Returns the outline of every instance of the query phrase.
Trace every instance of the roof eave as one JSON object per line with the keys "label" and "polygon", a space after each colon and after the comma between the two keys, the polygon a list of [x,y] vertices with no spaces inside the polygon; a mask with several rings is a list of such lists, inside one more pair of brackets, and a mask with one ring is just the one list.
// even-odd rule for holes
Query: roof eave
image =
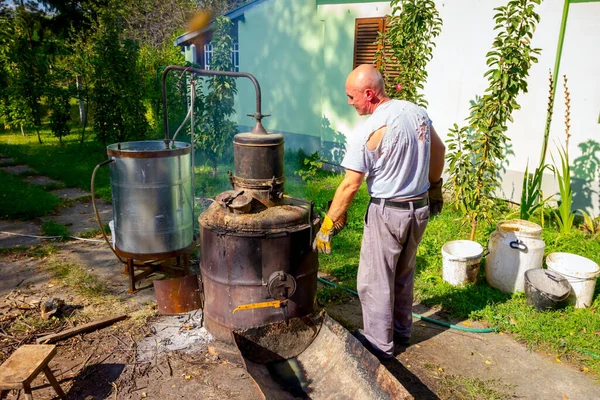
{"label": "roof eave", "polygon": [[[214,20],[212,20],[207,26],[201,29],[191,32],[187,32],[177,37],[173,44],[176,46],[180,46],[189,40],[201,34],[211,30],[214,26]],[[239,18],[243,17],[245,12],[249,9],[268,0],[255,0],[248,3],[228,12],[229,13],[222,14],[227,17],[232,21]]]}

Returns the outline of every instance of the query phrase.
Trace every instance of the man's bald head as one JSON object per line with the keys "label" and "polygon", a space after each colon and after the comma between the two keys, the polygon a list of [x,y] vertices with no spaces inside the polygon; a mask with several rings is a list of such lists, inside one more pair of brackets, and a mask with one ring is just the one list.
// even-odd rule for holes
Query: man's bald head
{"label": "man's bald head", "polygon": [[359,115],[365,115],[372,114],[375,109],[381,104],[389,100],[385,93],[383,78],[377,69],[372,65],[364,64],[359,66],[350,73],[346,81],[346,92],[348,99],[348,104],[353,106],[357,111]]}
{"label": "man's bald head", "polygon": [[385,96],[384,81],[379,71],[372,64],[362,64],[353,70],[348,76],[346,83],[347,86],[350,86],[358,90],[363,91],[367,89],[371,89],[381,96]]}

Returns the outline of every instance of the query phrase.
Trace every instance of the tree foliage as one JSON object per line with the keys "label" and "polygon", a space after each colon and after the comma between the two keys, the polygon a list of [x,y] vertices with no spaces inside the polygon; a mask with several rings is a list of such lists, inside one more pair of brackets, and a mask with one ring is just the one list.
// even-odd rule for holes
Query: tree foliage
{"label": "tree foliage", "polygon": [[59,140],[62,145],[62,138],[70,133],[70,127],[69,123],[71,118],[70,104],[70,100],[72,96],[72,90],[69,73],[63,64],[56,62],[49,78],[49,87],[47,91],[48,105],[50,112],[50,126],[53,133]]}
{"label": "tree foliage", "polygon": [[422,91],[428,75],[426,69],[427,64],[432,58],[435,38],[441,33],[442,22],[433,0],[392,0],[390,4],[392,8],[392,14],[387,17],[386,28],[379,38],[380,43],[376,58],[380,60],[380,70],[384,77],[386,85],[386,93],[391,97],[410,101],[421,106],[426,106],[427,104]]}
{"label": "tree foliage", "polygon": [[[219,76],[209,77],[208,92],[203,100],[203,111],[198,121],[196,143],[204,152],[215,173],[218,163],[224,155],[226,149],[231,147],[232,138],[237,132],[236,123],[228,119],[235,113],[234,106],[234,96],[237,91],[234,78]],[[213,47],[213,58],[211,62],[211,69],[221,71],[229,71],[233,69],[231,53],[233,46],[233,39],[230,33],[232,25],[231,21],[225,17],[218,17],[215,21],[212,43]]]}
{"label": "tree foliage", "polygon": [[509,139],[506,135],[507,123],[512,121],[512,112],[520,108],[516,97],[523,92],[527,92],[527,78],[531,65],[537,62],[536,56],[542,50],[531,47],[531,42],[539,16],[535,11],[535,6],[540,4],[541,0],[510,0],[506,6],[496,8],[497,13],[494,17],[496,24],[494,29],[498,32],[491,51],[487,55],[487,64],[489,69],[485,74],[488,80],[488,86],[481,100],[472,106],[470,116],[467,120],[467,125],[459,128],[457,124],[450,130],[447,160],[449,161],[449,177],[448,186],[454,191],[457,206],[471,225],[471,239],[473,239],[478,221],[483,219],[491,220],[495,204],[494,195],[500,187],[499,173],[506,154],[506,150]]}
{"label": "tree foliage", "polygon": [[4,97],[2,114],[6,124],[12,127],[20,127],[23,132],[23,126],[30,126],[35,128],[38,134],[38,140],[41,144],[39,129],[41,122],[41,100],[46,88],[45,80],[48,72],[48,60],[47,56],[50,52],[44,15],[32,4],[21,2],[13,9],[6,8],[2,10],[3,34],[3,49],[0,54],[0,64],[3,70],[3,78],[7,85]]}
{"label": "tree foliage", "polygon": [[123,20],[117,12],[102,12],[94,29],[91,64],[93,69],[91,96],[94,106],[94,126],[98,140],[105,144],[143,138],[147,130],[143,100],[144,91],[142,74],[138,64],[138,47],[136,43],[121,37],[123,30]]}

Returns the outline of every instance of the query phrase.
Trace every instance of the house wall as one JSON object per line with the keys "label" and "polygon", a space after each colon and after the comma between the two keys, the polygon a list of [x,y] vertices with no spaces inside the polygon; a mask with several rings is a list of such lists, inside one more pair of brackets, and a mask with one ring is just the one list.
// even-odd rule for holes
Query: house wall
{"label": "house wall", "polygon": [[[273,115],[263,120],[268,131],[284,133],[286,147],[303,148],[309,153],[320,149],[320,131],[321,95],[323,83],[323,59],[321,55],[323,40],[323,24],[316,16],[316,0],[271,0],[259,4],[246,11],[244,18],[238,25],[240,56],[240,71],[251,72],[260,83],[262,91],[262,113]],[[254,88],[248,80],[239,80],[236,107],[236,116],[241,130],[250,129],[254,121],[245,115],[255,112]]]}
{"label": "house wall", "polygon": [[[344,86],[346,76],[352,70],[354,41],[354,22],[356,18],[383,16],[390,12],[389,2],[358,0],[268,0],[248,9],[239,23],[240,70],[255,74],[263,89],[263,112],[273,116],[264,120],[268,131],[284,133],[287,148],[302,148],[308,152],[319,150],[333,163],[341,162],[344,140],[362,120],[347,103]],[[445,140],[453,124],[463,125],[469,113],[470,101],[484,92],[487,82],[483,75],[487,69],[485,55],[490,49],[494,38],[493,23],[494,8],[506,4],[506,0],[454,0],[450,2],[437,1],[444,25],[428,69],[429,76],[425,89],[425,96],[429,102],[428,111],[440,136]],[[571,164],[575,170],[574,191],[575,206],[599,214],[600,116],[600,55],[596,48],[600,40],[600,2],[571,4],[566,33],[560,75],[567,74],[571,93],[571,137],[569,145]],[[563,0],[545,0],[537,9],[541,19],[534,36],[533,45],[543,49],[538,62],[532,67],[528,81],[530,91],[517,99],[523,108],[513,114],[514,122],[509,124],[507,135],[512,139],[500,196],[519,202],[523,173],[528,163],[533,168],[539,161],[546,114],[549,70],[553,70],[563,5]],[[237,119],[241,130],[251,129],[253,120],[245,115],[254,112],[254,91],[250,82],[239,80],[236,105]],[[557,145],[564,143],[564,108],[561,78],[555,106],[547,162],[551,162],[550,153],[556,154]],[[549,174],[544,181],[545,193],[554,193],[557,185]],[[588,145],[583,153],[581,145]]]}
{"label": "house wall", "polygon": [[[569,144],[571,166],[575,169],[573,182],[574,206],[599,214],[600,116],[600,52],[596,51],[600,38],[600,2],[571,4],[566,32],[553,120],[546,162],[551,162],[550,152],[557,157],[557,145],[564,144],[564,106],[562,86],[562,74],[568,75],[571,96],[571,138]],[[485,54],[490,50],[495,35],[493,20],[494,8],[506,4],[504,0],[454,0],[450,2],[436,1],[443,23],[442,33],[437,39],[432,61],[428,65],[429,78],[425,87],[425,96],[429,102],[428,111],[440,136],[446,140],[449,129],[456,123],[461,126],[469,113],[470,101],[484,92],[487,82],[483,75],[487,70]],[[539,162],[546,116],[548,89],[548,71],[553,69],[556,53],[563,6],[563,0],[546,0],[537,9],[541,19],[534,36],[533,45],[542,49],[539,62],[532,67],[528,81],[529,91],[517,99],[523,108],[513,113],[514,123],[509,124],[507,134],[511,139],[510,149],[513,154],[508,157],[503,180],[502,197],[519,203],[523,173],[528,163],[533,169]],[[325,24],[324,50],[325,82],[323,93],[323,114],[331,124],[329,131],[349,134],[362,118],[355,115],[353,109],[347,106],[343,88],[345,77],[352,67],[354,18],[382,16],[389,12],[389,2],[342,2],[319,0],[318,14]],[[545,193],[556,193],[557,187],[552,175],[547,175],[544,180]],[[331,137],[323,134],[325,154]],[[587,152],[582,152],[582,146],[587,146]]]}

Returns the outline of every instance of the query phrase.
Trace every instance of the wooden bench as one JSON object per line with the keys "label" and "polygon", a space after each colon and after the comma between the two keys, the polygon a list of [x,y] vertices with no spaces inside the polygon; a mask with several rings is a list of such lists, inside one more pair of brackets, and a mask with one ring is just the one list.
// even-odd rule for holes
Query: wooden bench
{"label": "wooden bench", "polygon": [[16,350],[0,367],[0,400],[5,398],[5,391],[13,389],[23,390],[27,399],[32,400],[32,396],[31,383],[42,370],[45,374],[47,379],[61,399],[65,399],[65,394],[48,366],[49,362],[56,354],[56,345],[24,345]]}

